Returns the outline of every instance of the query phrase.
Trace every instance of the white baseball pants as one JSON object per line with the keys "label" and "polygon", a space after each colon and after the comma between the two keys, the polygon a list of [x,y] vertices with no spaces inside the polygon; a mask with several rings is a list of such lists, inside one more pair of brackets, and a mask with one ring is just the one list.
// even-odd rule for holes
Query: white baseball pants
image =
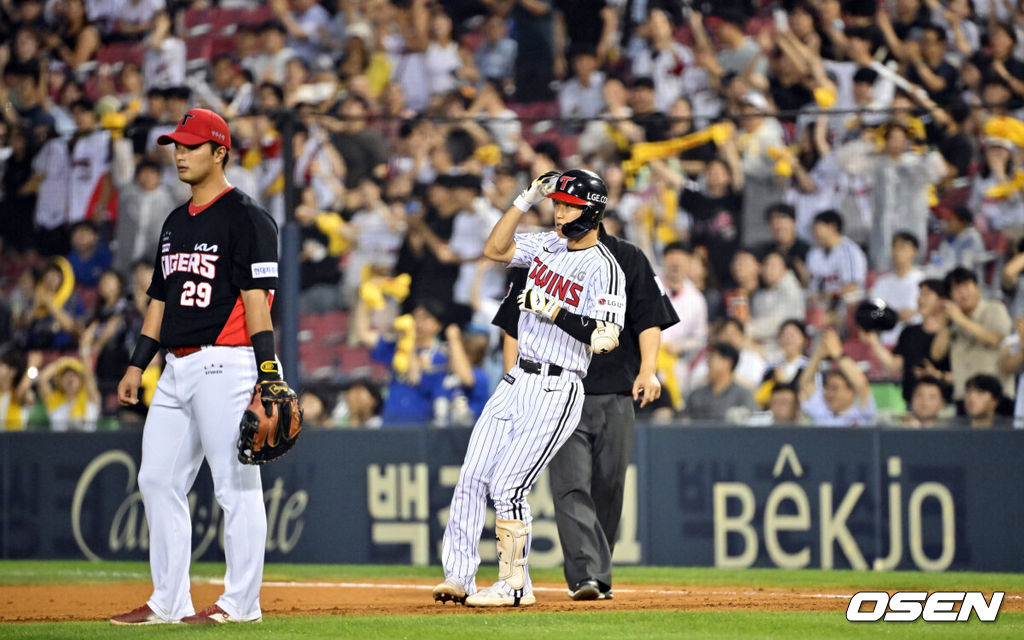
{"label": "white baseball pants", "polygon": [[[539,475],[579,424],[584,396],[583,383],[574,372],[564,371],[558,376],[525,373],[517,364],[506,376],[486,404],[472,432],[459,480],[454,492],[442,547],[442,561],[446,577],[460,581],[470,595],[476,592],[475,576],[480,563],[479,546],[486,513],[486,496],[491,495],[498,519],[519,520],[529,524],[532,520],[527,497]],[[529,554],[530,539],[528,535],[524,556]],[[530,583],[527,571],[527,591]]]}
{"label": "white baseball pants", "polygon": [[258,377],[251,347],[212,346],[180,359],[169,354],[145,422],[139,484],[150,531],[150,566],[155,590],[148,603],[152,610],[170,621],[194,614],[190,593],[189,569],[191,557],[192,526],[187,496],[205,457],[211,469],[216,498],[223,512],[226,565],[225,591],[216,604],[237,621],[260,618],[259,595],[263,570],[267,523],[259,467],[243,465],[236,459],[239,423]]}

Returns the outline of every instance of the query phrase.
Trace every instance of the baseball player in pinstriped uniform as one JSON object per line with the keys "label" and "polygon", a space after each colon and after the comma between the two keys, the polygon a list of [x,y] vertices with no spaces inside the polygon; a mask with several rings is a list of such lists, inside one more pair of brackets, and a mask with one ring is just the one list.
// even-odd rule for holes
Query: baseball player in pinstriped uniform
{"label": "baseball player in pinstriped uniform", "polygon": [[[609,250],[598,242],[598,228],[608,198],[605,183],[590,171],[572,170],[564,173],[550,172],[539,177],[517,199],[492,230],[483,252],[490,259],[529,269],[526,287],[519,296],[519,361],[502,380],[475,425],[453,497],[441,551],[446,580],[432,590],[435,601],[456,601],[470,606],[493,607],[530,605],[535,602],[527,564],[531,540],[531,517],[527,497],[535,481],[579,423],[584,396],[583,383],[593,352],[606,353],[615,348],[625,318],[625,276]],[[497,583],[478,591],[475,577],[481,559],[478,552],[488,493],[495,505],[499,571]],[[554,199],[556,231],[531,234],[513,234],[522,214],[546,197]]]}

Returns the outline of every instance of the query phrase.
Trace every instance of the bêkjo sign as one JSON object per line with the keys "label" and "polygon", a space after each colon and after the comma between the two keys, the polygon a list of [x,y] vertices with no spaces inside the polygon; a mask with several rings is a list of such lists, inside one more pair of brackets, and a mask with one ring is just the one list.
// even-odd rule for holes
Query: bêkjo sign
{"label": "b\u00eakjo sign", "polygon": [[[990,542],[1014,538],[1024,509],[1024,432],[921,431],[856,428],[639,427],[626,483],[622,522],[616,547],[615,563],[672,566],[1024,571],[1024,547]],[[396,430],[311,430],[288,456],[261,468],[268,519],[267,560],[279,562],[437,564],[451,496],[469,437],[469,429],[410,429]],[[0,558],[146,559],[149,533],[137,480],[142,435],[136,432],[64,433],[0,433]],[[195,560],[222,559],[223,516],[215,500],[209,472],[204,467],[188,495]],[[529,498],[534,516],[531,567],[558,567],[562,561],[547,476],[541,477]],[[480,550],[485,562],[494,560],[491,511]]]}

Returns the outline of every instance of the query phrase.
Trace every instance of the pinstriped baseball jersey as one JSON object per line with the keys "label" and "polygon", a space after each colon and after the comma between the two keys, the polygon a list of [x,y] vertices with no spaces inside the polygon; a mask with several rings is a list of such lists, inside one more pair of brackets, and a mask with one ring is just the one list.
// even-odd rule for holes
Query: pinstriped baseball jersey
{"label": "pinstriped baseball jersey", "polygon": [[[574,313],[594,320],[611,322],[623,328],[625,313],[625,277],[621,268],[607,247],[599,243],[586,249],[569,250],[566,239],[552,232],[515,235],[515,254],[508,267],[524,267],[528,269],[526,290],[536,290],[545,296],[558,298],[563,308]],[[520,315],[518,330],[520,355],[525,359],[556,364],[564,369],[576,372],[581,378],[585,377],[592,355],[591,346],[577,340],[547,319],[531,312]]]}
{"label": "pinstriped baseball jersey", "polygon": [[843,236],[839,243],[828,251],[817,245],[809,251],[806,264],[811,279],[810,291],[827,295],[838,293],[845,285],[854,282],[864,286],[866,282],[867,270],[867,260],[863,251],[853,240]]}

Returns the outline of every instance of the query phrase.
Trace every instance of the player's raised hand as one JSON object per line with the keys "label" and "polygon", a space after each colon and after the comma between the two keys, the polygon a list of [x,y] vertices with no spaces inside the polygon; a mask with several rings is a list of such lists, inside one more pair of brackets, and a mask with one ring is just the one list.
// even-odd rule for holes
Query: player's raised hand
{"label": "player's raised hand", "polygon": [[544,197],[554,191],[555,187],[555,179],[562,174],[557,171],[548,171],[535,179],[514,201],[514,206],[524,212],[543,201]]}
{"label": "player's raised hand", "polygon": [[118,385],[118,401],[121,406],[129,406],[136,405],[139,400],[138,393],[141,383],[142,371],[137,367],[129,366]]}
{"label": "player's raised hand", "polygon": [[639,401],[642,408],[658,399],[661,394],[662,386],[655,373],[647,374],[641,372],[634,381],[632,392],[634,401]]}
{"label": "player's raised hand", "polygon": [[547,298],[543,294],[536,290],[529,290],[523,289],[518,296],[518,305],[520,310],[526,312],[530,312],[544,317],[553,322],[560,309],[560,304],[556,298]]}

